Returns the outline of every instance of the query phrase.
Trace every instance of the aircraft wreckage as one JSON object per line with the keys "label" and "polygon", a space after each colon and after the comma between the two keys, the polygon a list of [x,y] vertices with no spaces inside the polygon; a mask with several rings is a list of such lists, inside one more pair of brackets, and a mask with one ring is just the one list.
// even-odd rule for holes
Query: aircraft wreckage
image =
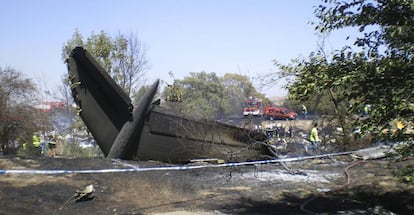
{"label": "aircraft wreckage", "polygon": [[154,102],[154,97],[158,89],[159,79],[145,92],[138,105],[134,108],[130,99],[108,74],[84,48],[76,47],[71,53],[67,63],[73,97],[79,109],[79,114],[96,141],[105,156],[109,158],[117,158],[127,160],[156,160],[166,162],[184,162],[193,159],[203,159],[207,158],[222,159],[226,161],[243,161],[257,159],[263,150],[260,144],[255,144],[255,140],[263,140],[263,135],[251,132],[250,130],[214,121],[208,122],[203,122],[184,117],[174,112],[161,107],[158,102]]}

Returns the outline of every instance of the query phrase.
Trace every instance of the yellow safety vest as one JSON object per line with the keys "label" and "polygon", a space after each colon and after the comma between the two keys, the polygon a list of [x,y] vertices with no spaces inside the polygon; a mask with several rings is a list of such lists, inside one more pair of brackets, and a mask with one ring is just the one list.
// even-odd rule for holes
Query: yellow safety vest
{"label": "yellow safety vest", "polygon": [[35,147],[39,147],[41,143],[40,140],[39,136],[35,135],[33,135],[33,144]]}
{"label": "yellow safety vest", "polygon": [[312,142],[315,141],[319,141],[318,136],[318,131],[316,127],[315,127],[311,129],[309,140]]}

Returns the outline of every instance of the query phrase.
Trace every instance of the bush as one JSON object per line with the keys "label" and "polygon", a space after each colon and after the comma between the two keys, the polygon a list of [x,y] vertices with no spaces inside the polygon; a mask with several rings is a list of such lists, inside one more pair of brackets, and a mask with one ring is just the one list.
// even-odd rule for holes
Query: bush
{"label": "bush", "polygon": [[[401,147],[395,150],[394,157],[398,161],[403,160],[407,158],[414,157],[414,142],[412,139],[411,141],[407,141],[407,144],[405,144]],[[414,166],[412,165],[407,166],[407,167],[395,170],[394,175],[399,178],[402,182],[414,185]]]}
{"label": "bush", "polygon": [[[59,156],[74,158],[78,158],[99,157],[103,157],[103,155],[99,147],[97,146],[85,148],[80,147],[78,144],[74,143],[64,142],[60,142],[62,143],[57,143],[56,151],[56,155]],[[33,146],[33,144],[27,144],[26,147],[20,147],[17,151],[17,156],[20,157],[38,157],[43,156],[40,151],[40,149]],[[49,150],[46,146],[46,153],[49,154]]]}
{"label": "bush", "polygon": [[396,178],[397,176],[401,182],[409,184],[414,185],[414,166],[412,165],[410,165],[404,168],[395,170],[394,174],[395,174]]}
{"label": "bush", "polygon": [[76,158],[98,157],[103,157],[103,155],[99,147],[97,146],[85,148],[80,147],[79,145],[75,143],[63,142],[57,144],[57,149],[56,147],[57,154],[58,156],[62,156]]}
{"label": "bush", "polygon": [[24,146],[18,148],[16,156],[17,155],[19,157],[32,157],[41,156],[41,153],[40,148],[35,148],[33,144],[27,143],[25,147],[22,147]]}

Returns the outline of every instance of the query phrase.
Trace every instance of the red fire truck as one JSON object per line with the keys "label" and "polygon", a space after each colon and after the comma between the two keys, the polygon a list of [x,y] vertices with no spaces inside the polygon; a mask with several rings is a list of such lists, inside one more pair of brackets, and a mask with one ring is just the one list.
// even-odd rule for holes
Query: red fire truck
{"label": "red fire truck", "polygon": [[257,116],[262,116],[263,114],[263,104],[261,99],[257,98],[250,98],[243,101],[243,116],[250,116],[248,115]]}
{"label": "red fire truck", "polygon": [[34,106],[35,109],[45,112],[50,112],[52,110],[61,108],[65,107],[65,103],[64,102],[60,102],[56,101],[48,102],[44,101],[46,102],[41,102],[41,103]]}

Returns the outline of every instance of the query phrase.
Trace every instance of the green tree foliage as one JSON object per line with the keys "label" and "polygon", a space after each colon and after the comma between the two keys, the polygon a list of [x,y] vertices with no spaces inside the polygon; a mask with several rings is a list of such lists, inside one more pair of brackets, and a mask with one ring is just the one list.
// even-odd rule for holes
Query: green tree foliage
{"label": "green tree foliage", "polygon": [[413,51],[414,35],[414,5],[411,0],[365,1],[355,0],[346,2],[333,0],[326,0],[316,8],[315,13],[320,22],[316,25],[316,30],[323,32],[331,31],[351,27],[358,28],[362,36],[356,39],[355,44],[359,51],[354,51],[349,47],[345,47],[328,57],[321,52],[314,52],[306,59],[287,66],[279,65],[281,70],[296,77],[294,83],[289,86],[290,96],[295,99],[305,101],[313,95],[325,91],[329,93],[332,101],[337,108],[342,104],[349,103],[349,113],[359,113],[367,103],[372,105],[372,111],[368,120],[364,121],[364,129],[381,131],[388,126],[389,122],[396,119],[406,122],[412,122],[414,115],[413,103],[414,71]]}
{"label": "green tree foliage", "polygon": [[127,36],[120,34],[113,38],[103,31],[98,34],[92,33],[85,41],[77,29],[72,36],[72,38],[66,42],[62,49],[62,58],[65,60],[73,49],[77,46],[84,46],[98,62],[122,88],[130,97],[134,97],[138,90],[140,81],[144,79],[145,74],[149,67],[148,61],[146,59],[145,49],[137,36],[131,33],[131,34]]}
{"label": "green tree foliage", "polygon": [[326,31],[339,29],[350,26],[357,26],[364,36],[356,39],[355,44],[363,49],[359,54],[344,50],[334,56],[334,61],[342,70],[337,76],[341,85],[348,86],[346,97],[355,102],[354,108],[360,109],[366,103],[373,105],[373,111],[370,120],[374,125],[385,126],[393,119],[400,119],[408,122],[413,120],[414,114],[413,104],[414,100],[413,94],[414,80],[414,3],[410,0],[390,0],[386,1],[379,0],[375,1],[352,1],[348,3],[333,1],[326,1],[328,5],[320,5],[315,13],[320,20],[317,30]]}
{"label": "green tree foliage", "polygon": [[76,29],[72,36],[72,38],[66,42],[67,43],[63,46],[62,53],[62,61],[66,62],[66,60],[73,49],[78,46],[84,47],[85,45],[83,37],[77,29]]}
{"label": "green tree foliage", "polygon": [[214,73],[199,72],[201,73],[189,73],[191,75],[186,77],[182,80],[177,81],[177,84],[182,87],[183,91],[183,99],[180,105],[180,109],[184,114],[200,119],[209,119],[218,117],[230,112],[229,101],[226,99],[225,94],[224,86],[220,78]]}
{"label": "green tree foliage", "polygon": [[[282,72],[278,75],[284,76],[290,75],[295,77],[294,82],[288,86],[290,97],[298,101],[308,101],[314,95],[318,95],[327,92],[336,108],[336,115],[343,128],[349,127],[348,121],[352,121],[347,115],[361,112],[365,105],[371,105],[371,110],[367,119],[354,121],[354,125],[360,125],[363,132],[368,132],[381,139],[404,140],[407,144],[397,151],[397,157],[401,158],[414,155],[413,135],[404,135],[406,128],[412,126],[414,116],[414,0],[352,0],[348,1],[324,0],[313,12],[319,20],[316,26],[316,30],[323,33],[346,28],[356,28],[361,32],[360,36],[356,38],[354,44],[355,48],[345,47],[328,56],[322,51],[312,52],[306,60],[296,60],[290,65],[278,65]],[[413,183],[414,174],[412,167],[396,173],[406,182]],[[401,130],[394,128],[402,121],[406,126]]]}
{"label": "green tree foliage", "polygon": [[44,116],[40,112],[36,112],[33,108],[36,92],[36,86],[31,79],[26,78],[20,73],[11,68],[2,69],[0,66],[0,145],[3,153],[14,153],[16,148],[26,142],[26,143],[31,142],[32,134],[43,126],[47,126],[47,124],[43,123]]}
{"label": "green tree foliage", "polygon": [[136,103],[143,97],[145,93],[150,87],[151,86],[142,86],[137,92],[135,95],[136,96],[132,99],[136,101]]}
{"label": "green tree foliage", "polygon": [[248,77],[243,75],[232,73],[226,73],[223,77],[223,83],[225,87],[227,92],[230,96],[239,97],[238,99],[239,101],[244,99],[249,96],[255,96],[255,97],[259,95],[255,88]]}
{"label": "green tree foliage", "polygon": [[263,94],[259,93],[253,85],[249,77],[243,75],[232,73],[227,73],[222,77],[224,87],[225,87],[226,96],[230,104],[231,110],[232,113],[238,115],[242,112],[242,101],[250,97],[257,98],[261,98],[265,105],[269,105],[271,103],[269,99],[264,96]]}
{"label": "green tree foliage", "polygon": [[75,158],[105,157],[102,153],[102,152],[98,146],[89,147],[85,148],[82,148],[77,141],[72,142],[68,142],[65,141],[58,143],[57,148],[58,154],[66,157]]}
{"label": "green tree foliage", "polygon": [[296,98],[293,96],[288,97],[284,102],[283,106],[293,110],[298,113],[302,113],[302,106],[303,104],[307,108],[308,114],[315,115],[335,115],[335,108],[328,91],[324,90],[318,94],[314,94],[310,95],[309,96],[306,100],[304,100],[300,98]]}
{"label": "green tree foliage", "polygon": [[[242,112],[241,105],[243,100],[251,96],[262,98],[269,101],[265,96],[257,92],[253,85],[250,81],[248,77],[237,74],[225,74],[222,78],[213,73],[199,72],[201,73],[192,73],[181,80],[176,79],[173,84],[166,87],[162,94],[166,99],[168,101],[178,103],[174,105],[169,105],[180,110],[183,114],[200,119],[211,119],[231,115],[236,115],[240,116]],[[173,76],[171,72],[169,76]]]}
{"label": "green tree foliage", "polygon": [[98,34],[92,33],[87,39],[86,43],[86,47],[85,47],[98,62],[109,74],[113,76],[114,74],[112,73],[114,73],[112,69],[113,63],[111,57],[113,49],[114,51],[115,46],[113,42],[111,37],[106,33],[102,31]]}

